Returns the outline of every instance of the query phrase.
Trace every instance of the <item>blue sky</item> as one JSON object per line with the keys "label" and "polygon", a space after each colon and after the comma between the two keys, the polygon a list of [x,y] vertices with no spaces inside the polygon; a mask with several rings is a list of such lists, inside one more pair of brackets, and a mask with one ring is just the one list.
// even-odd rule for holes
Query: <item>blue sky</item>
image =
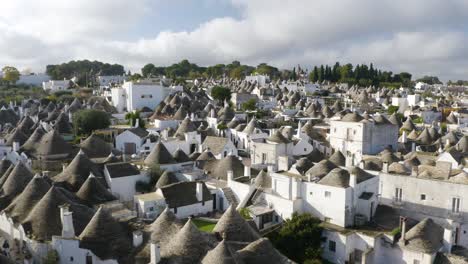
{"label": "blue sky", "polygon": [[200,65],[228,63],[234,60],[253,65],[265,62],[281,68],[291,68],[300,63],[304,67],[337,62],[359,64],[372,62],[377,67],[395,72],[408,71],[416,76],[437,75],[443,80],[468,79],[468,11],[468,0],[288,0],[85,0],[16,0],[3,2],[0,21],[0,64],[36,71],[44,71],[46,65],[81,59],[89,59],[121,64],[134,72],[150,62],[159,65],[169,65],[185,58]]}
{"label": "blue sky", "polygon": [[129,34],[128,38],[148,38],[152,37],[161,31],[191,31],[195,29],[201,24],[212,19],[220,17],[229,17],[240,18],[241,14],[240,9],[235,7],[230,1],[206,0],[182,0],[162,1],[160,0],[151,2],[151,14],[144,16],[141,21],[135,25],[134,30],[128,32]]}

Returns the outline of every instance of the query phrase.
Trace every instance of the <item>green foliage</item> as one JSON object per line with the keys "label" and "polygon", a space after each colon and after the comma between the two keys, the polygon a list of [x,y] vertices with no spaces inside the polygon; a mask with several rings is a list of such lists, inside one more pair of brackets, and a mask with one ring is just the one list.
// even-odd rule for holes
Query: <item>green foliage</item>
{"label": "green foliage", "polygon": [[441,129],[443,133],[446,133],[447,131],[447,123],[443,122],[445,123],[441,123]]}
{"label": "green foliage", "polygon": [[217,125],[217,129],[219,130],[223,130],[227,129],[227,125],[222,123],[221,123]]}
{"label": "green foliage", "polygon": [[390,234],[393,236],[394,236],[400,233],[401,232],[401,228],[400,227],[396,227],[396,228],[392,230]]}
{"label": "green foliage", "polygon": [[239,213],[244,219],[248,220],[252,219],[251,215],[250,214],[250,210],[247,208],[244,207],[239,209]]}
{"label": "green foliage", "polygon": [[242,104],[242,110],[247,111],[253,111],[257,109],[256,105],[257,101],[255,98],[251,98],[253,99],[250,99]]}
{"label": "green foliage", "polygon": [[125,116],[125,120],[127,120],[129,125],[131,126],[135,126],[136,124],[136,120],[138,120],[140,129],[145,127],[145,123],[144,119],[141,118],[140,113],[139,111],[135,111],[133,112],[128,112]]}
{"label": "green foliage", "polygon": [[387,112],[390,116],[391,115],[396,112],[397,112],[399,108],[398,106],[394,106],[392,105],[388,107]]}
{"label": "green foliage", "polygon": [[226,100],[229,101],[231,97],[231,92],[229,88],[227,88],[220,86],[214,86],[211,91],[211,95],[212,97],[220,102],[222,102]]}
{"label": "green foliage", "polygon": [[[190,62],[187,60],[183,60],[168,67],[158,67],[151,63],[145,65],[141,70],[143,77],[148,77],[164,75],[174,79],[176,78],[191,79],[202,77],[209,78],[211,77],[216,78],[227,76],[237,79],[243,79],[247,75],[251,74],[256,68],[246,65],[241,65],[239,61],[234,61],[230,64],[219,64],[207,67],[202,67]],[[267,72],[273,70],[270,68],[276,69],[276,68],[266,65],[266,64],[257,69],[262,72]]]}
{"label": "green foliage", "polygon": [[18,70],[14,67],[10,66],[6,66],[2,68],[3,75],[3,79],[8,85],[13,84],[14,84],[19,80],[20,74]]}
{"label": "green foliage", "polygon": [[105,63],[97,61],[81,60],[79,61],[71,61],[67,63],[63,63],[59,65],[46,65],[46,72],[51,78],[55,80],[70,79],[77,76],[77,83],[81,86],[97,84],[97,80],[96,79],[97,75],[122,75],[125,73],[123,65]]}
{"label": "green foliage", "polygon": [[79,135],[83,134],[88,135],[93,131],[97,129],[101,129],[106,128],[111,124],[109,115],[103,111],[91,109],[84,109],[86,110],[81,110],[75,113],[73,117],[73,124],[75,131],[75,135]]}
{"label": "green foliage", "polygon": [[216,224],[211,222],[205,221],[201,219],[194,218],[193,220],[192,218],[192,223],[200,230],[206,232],[212,232]]}
{"label": "green foliage", "polygon": [[37,87],[32,87],[20,85],[15,85],[13,86],[9,85],[8,87],[0,86],[0,98],[7,103],[11,101],[15,101],[19,103],[21,100],[29,98],[38,99],[43,98],[47,95],[45,91],[41,88]]}
{"label": "green foliage", "polygon": [[286,220],[280,230],[269,234],[270,239],[277,249],[289,258],[299,263],[303,263],[307,261],[320,259],[321,253],[321,237],[322,229],[320,226],[320,220],[311,216],[310,214],[300,214],[294,213],[291,219]]}
{"label": "green foliage", "polygon": [[442,83],[438,78],[437,76],[424,76],[424,77],[417,79],[416,82],[423,82],[427,84],[433,85],[434,84],[442,84]]}
{"label": "green foliage", "polygon": [[394,74],[391,72],[383,71],[375,69],[372,63],[369,66],[364,64],[354,66],[351,64],[340,65],[337,61],[334,66],[325,65],[315,66],[309,75],[309,80],[313,82],[321,82],[325,81],[349,83],[351,85],[357,84],[361,86],[368,86],[372,85],[379,86],[393,86],[397,87],[404,86],[410,87],[411,83],[411,79],[412,75],[410,73],[404,72],[398,74]]}
{"label": "green foliage", "polygon": [[46,264],[55,264],[59,263],[59,256],[56,250],[49,250],[47,254],[43,259],[43,263]]}
{"label": "green foliage", "polygon": [[271,66],[265,63],[262,63],[258,65],[254,72],[258,74],[270,76],[271,79],[275,79],[279,77],[280,75],[278,68]]}
{"label": "green foliage", "polygon": [[423,122],[423,118],[422,117],[418,117],[412,120],[412,122],[416,124],[422,124]]}

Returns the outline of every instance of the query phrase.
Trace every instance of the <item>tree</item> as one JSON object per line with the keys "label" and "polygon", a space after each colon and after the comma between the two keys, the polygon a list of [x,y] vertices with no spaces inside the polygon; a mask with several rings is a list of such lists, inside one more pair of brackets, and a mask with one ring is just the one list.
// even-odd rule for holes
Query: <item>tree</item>
{"label": "tree", "polygon": [[322,229],[320,226],[320,220],[308,214],[302,214],[294,213],[291,219],[286,220],[280,230],[272,233],[269,236],[271,241],[279,251],[291,259],[299,263],[315,260],[321,258],[321,237]]}
{"label": "tree", "polygon": [[155,69],[155,65],[151,63],[147,64],[141,69],[141,71],[143,76],[146,77],[150,77]]}
{"label": "tree", "polygon": [[215,99],[221,102],[225,101],[225,100],[229,101],[231,97],[231,93],[230,89],[220,86],[216,86],[212,88],[211,92],[211,96]]}
{"label": "tree", "polygon": [[99,129],[107,128],[111,124],[109,115],[105,112],[100,110],[90,109],[84,109],[86,110],[81,110],[75,113],[73,117],[73,122],[75,133],[75,135],[79,135],[83,134],[88,135],[93,131]]}
{"label": "tree", "polygon": [[242,79],[243,75],[242,69],[241,67],[237,67],[233,69],[232,69],[229,74],[230,78],[237,79]]}
{"label": "tree", "polygon": [[387,112],[390,116],[391,115],[396,112],[397,112],[399,108],[398,106],[394,106],[392,105],[388,107]]}
{"label": "tree", "polygon": [[125,120],[127,120],[129,125],[131,126],[135,126],[138,119],[138,124],[140,128],[144,128],[145,126],[145,121],[141,118],[140,113],[139,111],[136,111],[132,112],[128,112],[125,116]]}
{"label": "tree", "polygon": [[253,111],[257,109],[256,104],[257,102],[255,98],[252,98],[242,104],[242,110],[247,111]]}
{"label": "tree", "polygon": [[9,84],[14,84],[19,80],[20,74],[18,70],[14,67],[10,66],[4,66],[2,70],[4,77],[3,75],[3,80],[7,82]]}

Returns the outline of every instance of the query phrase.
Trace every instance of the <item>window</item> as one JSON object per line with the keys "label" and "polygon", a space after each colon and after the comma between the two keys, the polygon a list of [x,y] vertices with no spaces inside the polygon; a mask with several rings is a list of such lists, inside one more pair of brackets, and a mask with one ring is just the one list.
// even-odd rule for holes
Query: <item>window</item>
{"label": "window", "polygon": [[336,128],[334,128],[334,132],[336,132]]}
{"label": "window", "polygon": [[205,201],[203,199],[202,201],[202,206],[206,205],[205,204]]}
{"label": "window", "polygon": [[266,153],[262,153],[262,164],[265,164],[267,160],[267,154]]}
{"label": "window", "polygon": [[154,207],[149,207],[149,211],[154,211]]}
{"label": "window", "polygon": [[309,196],[310,194],[312,197],[313,193],[314,192],[309,192]]}
{"label": "window", "polygon": [[420,196],[420,200],[424,201],[425,199],[426,201],[426,195],[425,194],[421,194]]}
{"label": "window", "polygon": [[329,240],[328,247],[329,251],[334,252],[336,252],[336,242],[331,240]]}
{"label": "window", "polygon": [[304,148],[304,151],[307,151],[307,148]]}
{"label": "window", "polygon": [[329,198],[330,196],[331,198],[331,192],[327,191],[325,191],[325,197]]}
{"label": "window", "polygon": [[72,261],[73,263],[74,259],[71,255],[70,260],[71,263]]}
{"label": "window", "polygon": [[177,214],[177,207],[174,207],[174,214]]}
{"label": "window", "polygon": [[356,130],[354,128],[353,132],[354,136],[356,134]]}
{"label": "window", "polygon": [[402,188],[395,188],[395,201],[400,202],[402,201]]}
{"label": "window", "polygon": [[455,213],[459,213],[460,211],[460,198],[455,197],[453,198],[452,199],[452,212]]}

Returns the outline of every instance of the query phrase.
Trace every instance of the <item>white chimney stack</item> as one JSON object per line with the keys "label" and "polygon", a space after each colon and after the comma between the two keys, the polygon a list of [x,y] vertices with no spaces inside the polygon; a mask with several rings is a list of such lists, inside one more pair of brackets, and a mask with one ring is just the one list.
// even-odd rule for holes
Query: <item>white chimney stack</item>
{"label": "white chimney stack", "polygon": [[158,264],[161,260],[160,244],[156,242],[151,242],[150,247],[150,264]]}
{"label": "white chimney stack", "polygon": [[388,162],[383,162],[382,169],[382,170],[384,173],[388,173],[389,169],[389,165]]}
{"label": "white chimney stack", "polygon": [[402,143],[406,143],[407,141],[407,132],[405,131],[403,131],[402,136],[402,140],[401,141]]}
{"label": "white chimney stack", "polygon": [[135,128],[139,127],[139,118],[136,118],[135,123],[135,127],[134,125]]}
{"label": "white chimney stack", "polygon": [[227,179],[229,185],[229,182],[232,182],[234,178],[234,174],[232,170],[228,170],[230,171],[227,171]]}
{"label": "white chimney stack", "polygon": [[350,175],[349,182],[349,186],[353,188],[355,188],[355,187],[357,183],[357,178],[355,173],[353,172],[351,172]]}
{"label": "white chimney stack", "polygon": [[133,232],[133,246],[136,248],[140,246],[143,242],[143,233],[140,231],[137,231]]}
{"label": "white chimney stack", "polygon": [[75,233],[73,223],[73,219],[72,212],[69,211],[69,209],[68,205],[65,205],[60,207],[60,213],[62,224],[62,237],[67,238],[73,238],[75,237]]}
{"label": "white chimney stack", "polygon": [[248,176],[247,177],[251,178],[251,167],[249,166],[244,166],[244,176]]}
{"label": "white chimney stack", "polygon": [[196,185],[196,195],[197,199],[199,202],[203,201],[203,183],[201,182],[197,182]]}
{"label": "white chimney stack", "polygon": [[20,148],[20,143],[15,141],[14,143],[13,141],[12,147],[14,152],[19,152]]}
{"label": "white chimney stack", "polygon": [[401,217],[401,238],[404,245],[406,245],[406,227],[407,229],[406,224],[407,220],[406,217]]}

